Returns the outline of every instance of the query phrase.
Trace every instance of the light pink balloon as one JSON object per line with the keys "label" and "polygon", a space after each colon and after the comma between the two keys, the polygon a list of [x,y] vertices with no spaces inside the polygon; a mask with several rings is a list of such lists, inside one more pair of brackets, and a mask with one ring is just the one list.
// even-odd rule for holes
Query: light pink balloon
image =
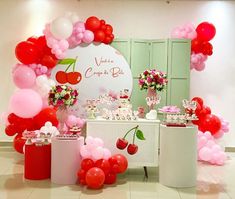
{"label": "light pink balloon", "polygon": [[213,140],[209,140],[206,144],[206,147],[211,148],[215,145],[215,142]]}
{"label": "light pink balloon", "polygon": [[86,145],[83,145],[80,150],[80,153],[83,159],[87,158],[91,158],[91,154],[90,150],[88,150]]}
{"label": "light pink balloon", "polygon": [[205,131],[207,132],[204,132],[204,136],[209,140],[211,140],[213,138],[210,132],[209,131]]}
{"label": "light pink balloon", "polygon": [[217,152],[222,151],[221,147],[217,144],[213,145],[211,149],[212,149],[212,153],[219,153]]}
{"label": "light pink balloon", "polygon": [[66,121],[66,125],[70,127],[71,129],[74,125],[75,127],[77,123],[77,117],[73,115],[69,115]]}
{"label": "light pink balloon", "polygon": [[84,33],[82,41],[85,43],[89,43],[88,44],[92,42],[94,39],[94,33],[92,31],[88,30],[87,29]]}
{"label": "light pink balloon", "polygon": [[204,136],[202,136],[198,138],[198,149],[200,149],[204,146],[205,146],[207,142],[207,138]]}
{"label": "light pink balloon", "polygon": [[107,148],[103,148],[103,154],[104,152],[103,159],[107,160],[111,157],[111,153]]}
{"label": "light pink balloon", "polygon": [[16,68],[13,73],[13,80],[15,84],[18,88],[30,88],[34,86],[36,78],[36,74],[35,74],[34,70],[33,70],[27,66],[26,66],[23,65]]}
{"label": "light pink balloon", "polygon": [[31,118],[38,114],[41,111],[43,103],[42,100],[41,96],[38,93],[31,89],[20,89],[14,93],[10,100],[10,105],[11,111],[17,115],[18,116],[24,118]]}
{"label": "light pink balloon", "polygon": [[92,151],[91,156],[92,154],[92,159],[95,160],[102,159],[104,154],[103,148],[102,147],[98,147]]}
{"label": "light pink balloon", "polygon": [[207,147],[202,147],[204,148],[201,148],[199,152],[199,157],[200,155],[201,160],[206,161],[210,161],[212,158],[212,153],[211,149]]}
{"label": "light pink balloon", "polygon": [[94,141],[96,146],[99,147],[103,147],[104,145],[104,143],[102,139],[100,138],[95,138]]}
{"label": "light pink balloon", "polygon": [[85,122],[85,120],[80,118],[77,118],[76,122],[78,127],[81,128],[84,126]]}

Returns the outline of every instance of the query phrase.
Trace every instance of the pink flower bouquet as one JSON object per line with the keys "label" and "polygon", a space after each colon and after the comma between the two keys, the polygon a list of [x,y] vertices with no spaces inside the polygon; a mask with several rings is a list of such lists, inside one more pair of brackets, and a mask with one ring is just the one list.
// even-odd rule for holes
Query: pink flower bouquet
{"label": "pink flower bouquet", "polygon": [[78,94],[77,90],[73,89],[69,86],[65,85],[57,85],[53,87],[52,87],[49,93],[49,99],[48,97],[49,103],[49,105],[52,105],[56,107],[63,106],[71,106],[75,104],[77,100]]}
{"label": "pink flower bouquet", "polygon": [[148,90],[146,89],[150,88],[154,90],[160,91],[164,90],[168,82],[167,77],[168,76],[164,73],[155,69],[149,69],[147,70],[146,70],[142,73],[139,76],[139,85],[141,90]]}

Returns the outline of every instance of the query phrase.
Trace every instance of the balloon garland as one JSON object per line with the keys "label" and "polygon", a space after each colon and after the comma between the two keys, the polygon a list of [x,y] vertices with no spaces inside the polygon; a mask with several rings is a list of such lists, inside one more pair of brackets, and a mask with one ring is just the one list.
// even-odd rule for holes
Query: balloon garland
{"label": "balloon garland", "polygon": [[195,111],[196,116],[197,114],[198,120],[192,122],[198,126],[199,131],[198,136],[198,156],[199,160],[206,161],[212,164],[221,165],[225,164],[226,156],[224,152],[220,146],[216,143],[216,139],[221,138],[224,134],[225,133],[229,132],[229,122],[225,121],[222,117],[219,117],[213,114],[212,113],[210,107],[205,105],[202,98],[198,97],[195,97],[191,100],[196,102],[197,103],[197,107]]}
{"label": "balloon garland", "polygon": [[175,28],[171,33],[171,37],[174,38],[180,38],[191,39],[191,61],[190,66],[191,70],[194,69],[198,71],[201,71],[205,69],[205,62],[207,59],[207,57],[212,55],[213,53],[213,47],[211,43],[209,41],[213,39],[216,33],[216,29],[214,25],[208,22],[201,22],[196,28],[191,24],[186,24],[182,26],[178,27]]}
{"label": "balloon garland", "polygon": [[[51,22],[46,24],[42,36],[38,37],[29,37],[28,39],[17,44],[15,50],[15,55],[19,62],[13,68],[12,73],[14,84],[19,88],[12,96],[10,100],[10,110],[7,118],[5,132],[9,136],[15,136],[14,143],[15,150],[20,153],[23,153],[23,147],[25,143],[25,139],[22,137],[22,133],[26,130],[32,131],[40,129],[47,121],[51,122],[55,126],[59,125],[56,116],[56,108],[52,106],[48,106],[48,94],[52,86],[56,84],[50,77],[51,70],[60,62],[65,58],[66,51],[70,48],[74,48],[80,44],[84,44],[88,45],[93,42],[97,42],[106,44],[110,44],[114,38],[112,25],[108,24],[102,19],[92,16],[85,20],[85,22],[79,20],[78,16],[75,14],[68,14],[57,18]],[[66,74],[62,74],[65,80],[64,84],[68,81],[67,75],[78,75],[76,74]]]}

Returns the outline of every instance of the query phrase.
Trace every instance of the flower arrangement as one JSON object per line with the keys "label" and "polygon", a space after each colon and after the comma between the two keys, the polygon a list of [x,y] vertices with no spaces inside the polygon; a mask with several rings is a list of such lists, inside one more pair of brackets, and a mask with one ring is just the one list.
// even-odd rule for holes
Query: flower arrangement
{"label": "flower arrangement", "polygon": [[73,89],[69,86],[65,85],[57,85],[53,87],[52,87],[50,91],[49,92],[49,96],[48,101],[49,99],[49,105],[52,105],[56,107],[63,106],[71,106],[75,104],[77,100],[78,94],[77,90]]}
{"label": "flower arrangement", "polygon": [[158,70],[154,69],[150,69],[146,70],[142,73],[139,76],[139,85],[141,90],[147,90],[148,88],[152,88],[150,89],[160,91],[164,90],[168,82],[166,74]]}

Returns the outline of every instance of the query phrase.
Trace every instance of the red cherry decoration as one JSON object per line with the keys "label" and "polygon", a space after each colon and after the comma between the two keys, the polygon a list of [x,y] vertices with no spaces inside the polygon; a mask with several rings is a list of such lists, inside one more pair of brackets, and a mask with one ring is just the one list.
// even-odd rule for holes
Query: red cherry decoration
{"label": "red cherry decoration", "polygon": [[67,79],[68,83],[72,84],[73,85],[77,84],[81,81],[82,77],[81,73],[77,72],[70,72],[68,73],[67,74]]}
{"label": "red cherry decoration", "polygon": [[116,143],[116,147],[121,150],[125,149],[127,147],[128,143],[128,141],[127,140],[123,138],[119,138]]}
{"label": "red cherry decoration", "polygon": [[138,150],[138,146],[134,144],[129,144],[127,148],[127,152],[131,155],[135,154],[135,152],[136,154]]}
{"label": "red cherry decoration", "polygon": [[68,82],[67,79],[67,74],[63,71],[58,71],[56,74],[56,79],[58,83],[63,84],[64,84]]}

